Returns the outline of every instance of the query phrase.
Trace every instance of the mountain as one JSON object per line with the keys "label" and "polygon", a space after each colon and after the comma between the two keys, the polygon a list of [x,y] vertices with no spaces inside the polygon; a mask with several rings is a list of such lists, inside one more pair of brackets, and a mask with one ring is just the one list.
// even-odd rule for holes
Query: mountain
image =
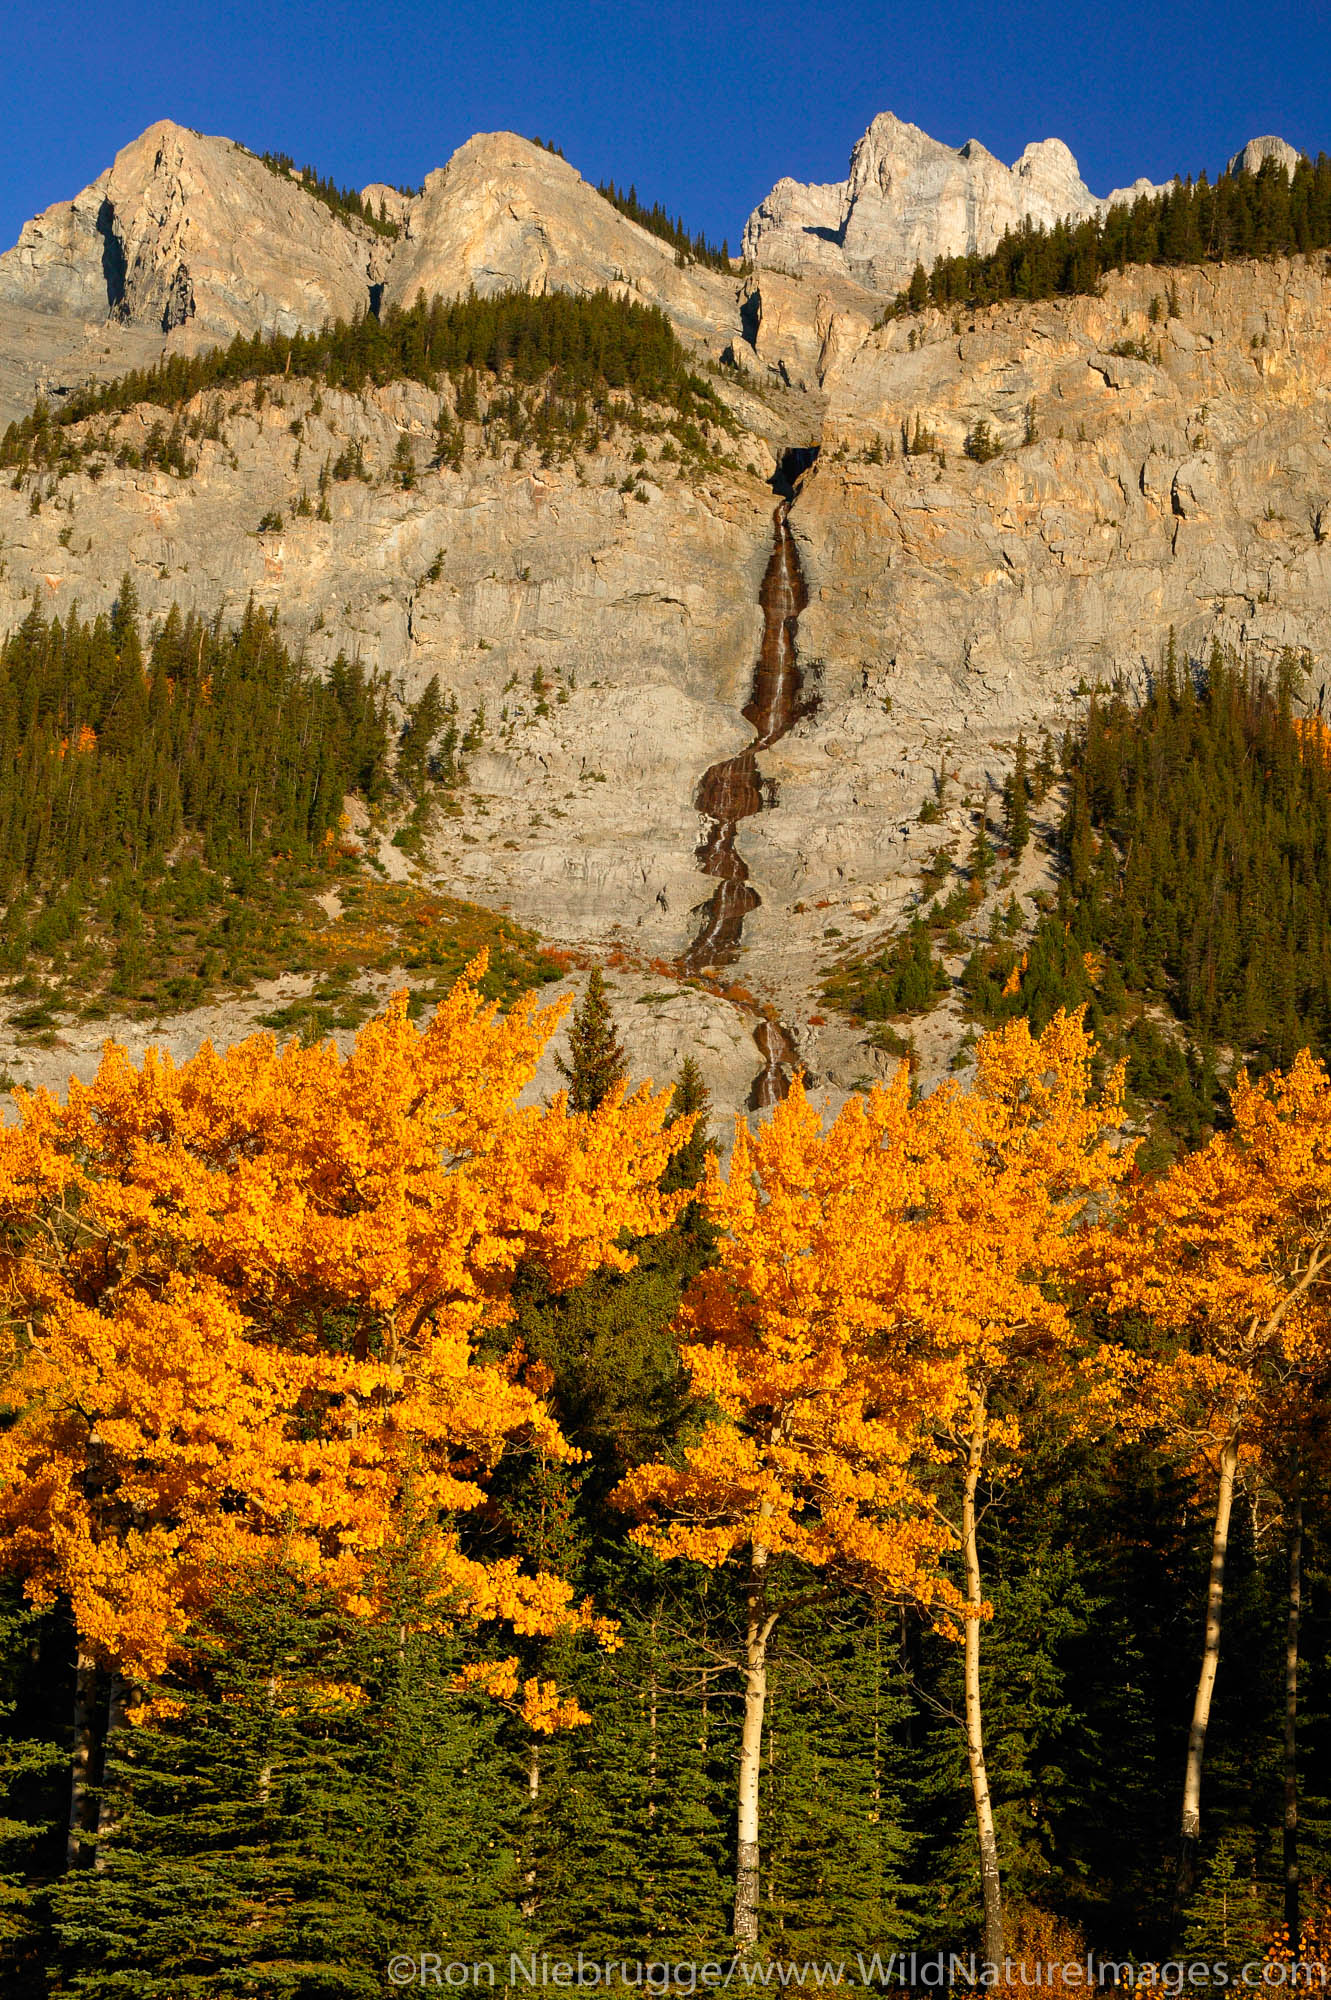
{"label": "mountain", "polygon": [[[231,619],[253,598],[320,670],[342,652],[387,675],[399,720],[435,677],[473,736],[465,784],[419,846],[422,880],[516,915],[577,952],[623,954],[625,1030],[644,1064],[686,1017],[722,1106],[740,1107],[755,1002],[773,1009],[808,1069],[835,1094],[891,1058],[818,1001],[831,954],[891,936],[909,916],[927,871],[960,865],[980,801],[998,798],[1019,733],[1062,732],[1091,684],[1152,668],[1169,641],[1200,657],[1215,637],[1272,659],[1287,645],[1331,657],[1331,278],[1323,256],[1109,272],[1094,295],[885,317],[884,262],[869,246],[906,156],[918,178],[941,151],[894,120],[875,121],[875,150],[857,149],[853,199],[836,269],[777,270],[760,240],[755,269],[728,275],[693,264],[613,207],[560,158],[509,133],[474,137],[414,195],[366,189],[379,231],[228,142],[155,126],[77,200],[46,211],[0,262],[0,388],[18,415],[25,380],[60,389],[257,328],[318,324],[328,314],[469,291],[598,292],[665,308],[716,406],[693,430],[670,409],[594,424],[580,446],[539,447],[497,381],[468,415],[454,381],[231,380],[190,395],[176,412],[141,404],[68,426],[68,462],[12,459],[0,486],[0,631],[16,628],[36,598],[49,614],[108,609],[127,570],[149,620],[173,605]],[[735,840],[753,895],[738,957],[698,990],[672,977],[716,886],[699,868],[702,775],[745,755],[773,534],[777,483],[809,596],[796,630],[805,688],[792,728],[763,748]],[[1045,141],[1011,171],[977,152],[961,165],[985,188],[1015,178],[1057,205],[1081,185],[1067,150]],[[49,1079],[68,1056],[11,1036],[0,1054],[15,1075]],[[928,1071],[947,1067],[966,1030],[955,1007],[919,1038]],[[1048,864],[1031,850],[1015,890],[1030,901]],[[1276,141],[1256,140],[1239,164],[1291,163]],[[943,229],[944,208],[919,198],[912,227]],[[991,898],[967,924],[996,921]]]}
{"label": "mountain", "polygon": [[550,289],[592,291],[606,286],[666,310],[682,333],[718,352],[736,321],[736,280],[699,265],[681,269],[671,246],[615,209],[566,160],[512,133],[478,134],[458,149],[444,167],[428,174],[422,195],[403,209],[403,238],[392,248],[386,267],[385,299],[407,305],[420,293],[452,297],[474,286],[481,294],[513,286],[537,293]]}
{"label": "mountain", "polygon": [[852,152],[846,181],[810,186],[783,177],[750,216],[743,235],[743,255],[760,266],[774,266],[801,274],[835,273],[892,294],[907,282],[917,261],[929,268],[938,255],[986,253],[1025,218],[1049,225],[1067,216],[1087,218],[1115,204],[1161,191],[1144,179],[1099,199],[1083,184],[1074,155],[1059,138],[1029,144],[1010,169],[974,138],[955,150],[887,111],[875,118]]}
{"label": "mountain", "polygon": [[618,212],[563,159],[511,133],[477,135],[428,178],[419,198],[378,184],[364,190],[363,202],[387,227],[325,204],[291,171],[267,163],[229,139],[204,136],[163,120],[121,150],[110,168],[71,200],[55,204],[25,226],[15,247],[0,256],[0,309],[47,316],[61,328],[106,328],[113,368],[122,361],[122,331],[159,336],[173,352],[260,332],[290,333],[391,302],[477,290],[616,287],[667,309],[683,330],[719,350],[735,320],[735,281],[703,267],[680,268],[672,247]]}
{"label": "mountain", "polygon": [[0,301],[94,322],[124,323],[214,342],[263,328],[286,333],[364,309],[382,257],[381,239],[356,219],[335,215],[293,181],[228,139],[205,137],[163,120],[121,150],[108,170],[70,202],[57,203],[26,225],[15,247],[0,257]]}

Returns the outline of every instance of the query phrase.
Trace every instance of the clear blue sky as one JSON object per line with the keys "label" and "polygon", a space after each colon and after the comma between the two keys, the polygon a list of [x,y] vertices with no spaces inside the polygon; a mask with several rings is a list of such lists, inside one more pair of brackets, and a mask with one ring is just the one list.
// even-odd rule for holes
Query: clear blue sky
{"label": "clear blue sky", "polygon": [[158,116],[308,160],[346,185],[379,179],[416,184],[473,131],[505,128],[555,139],[588,179],[613,177],[735,246],[745,215],[781,173],[818,181],[843,177],[850,147],[875,113],[888,108],[954,145],[973,135],[1009,162],[1027,141],[1057,134],[1070,144],[1092,189],[1217,166],[1250,135],[1275,130],[1306,151],[1331,150],[1331,9],[1321,0],[1202,5],[1179,0],[1078,9],[1041,0],[992,5],[846,0],[782,7],[745,0],[435,0],[264,0],[176,0],[168,6],[0,0],[7,91],[0,145],[0,247],[9,247],[26,217],[93,180],[120,147]]}

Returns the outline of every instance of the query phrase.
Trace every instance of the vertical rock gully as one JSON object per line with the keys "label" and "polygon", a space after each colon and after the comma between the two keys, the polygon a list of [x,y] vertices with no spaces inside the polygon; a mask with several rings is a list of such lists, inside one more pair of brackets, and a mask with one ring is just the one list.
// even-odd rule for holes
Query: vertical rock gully
{"label": "vertical rock gully", "polygon": [[[749,881],[749,867],[735,845],[739,822],[760,812],[766,802],[757,755],[787,734],[799,716],[802,679],[797,660],[795,630],[808,596],[788,518],[792,493],[775,509],[773,548],[758,596],[764,619],[763,637],[749,700],[742,712],[755,731],[754,741],[742,752],[707,769],[698,785],[694,804],[710,823],[697,852],[701,871],[718,883],[704,910],[702,925],[681,961],[686,972],[701,972],[734,962],[740,947],[744,919],[762,900]],[[754,1034],[764,1065],[752,1089],[750,1108],[769,1106],[787,1095],[792,1047],[786,1033],[775,1023],[763,1019]],[[797,474],[808,464],[813,454],[791,452],[782,471]]]}

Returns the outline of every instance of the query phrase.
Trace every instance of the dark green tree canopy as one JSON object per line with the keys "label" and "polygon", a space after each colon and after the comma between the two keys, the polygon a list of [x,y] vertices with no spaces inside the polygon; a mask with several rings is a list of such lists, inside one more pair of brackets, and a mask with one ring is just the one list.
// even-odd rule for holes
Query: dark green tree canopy
{"label": "dark green tree canopy", "polygon": [[584,995],[574,1013],[569,1031],[570,1061],[556,1057],[558,1071],[567,1080],[570,1109],[581,1114],[595,1113],[613,1089],[627,1079],[627,1056],[615,1026],[601,969],[596,966],[591,972]]}

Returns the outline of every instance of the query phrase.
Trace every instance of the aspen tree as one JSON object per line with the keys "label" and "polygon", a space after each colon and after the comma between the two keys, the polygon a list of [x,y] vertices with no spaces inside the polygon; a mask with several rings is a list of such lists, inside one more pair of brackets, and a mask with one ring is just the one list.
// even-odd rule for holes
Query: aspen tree
{"label": "aspen tree", "polygon": [[1274,1072],[1256,1082],[1240,1071],[1229,1096],[1233,1126],[1146,1187],[1093,1245],[1092,1289],[1114,1312],[1141,1311],[1178,1340],[1173,1353],[1139,1371],[1143,1401],[1155,1405],[1215,1483],[1202,1648],[1188,1733],[1179,1834],[1177,1892],[1183,1900],[1195,1886],[1201,1829],[1202,1776],[1213,1695],[1220,1659],[1225,1575],[1234,1492],[1242,1460],[1272,1405],[1283,1369],[1325,1346],[1328,1281],[1331,1277],[1331,1081],[1305,1049],[1286,1073]]}
{"label": "aspen tree", "polygon": [[[489,1472],[515,1443],[557,1460],[576,1457],[545,1405],[546,1378],[514,1350],[506,1360],[481,1358],[480,1342],[511,1319],[510,1288],[520,1262],[538,1268],[555,1291],[633,1261],[619,1239],[662,1232],[688,1198],[658,1185],[691,1121],[665,1128],[671,1093],[613,1091],[594,1115],[516,1105],[560,1014],[528,998],[505,1016],[479,998],[479,960],[421,1032],[408,1020],[404,993],[361,1032],[350,1055],[257,1036],[220,1054],[207,1046],[182,1066],[151,1050],[139,1068],[111,1044],[91,1086],[72,1081],[65,1106],[46,1093],[18,1094],[19,1123],[0,1132],[0,1294],[4,1303],[3,1431],[0,1435],[0,1566],[21,1578],[33,1603],[68,1602],[83,1668],[147,1680],[179,1656],[216,1595],[274,1551],[354,1616],[374,1616],[381,1554],[409,1530],[435,1586],[435,1615],[464,1627],[498,1621],[521,1636],[606,1627],[560,1578],[466,1552],[454,1523],[483,1504]],[[548,1681],[520,1681],[515,1659],[468,1665],[462,1678],[518,1706],[538,1731],[581,1717]],[[85,1731],[78,1731],[70,1843],[79,1848],[87,1822],[80,1786]]]}

